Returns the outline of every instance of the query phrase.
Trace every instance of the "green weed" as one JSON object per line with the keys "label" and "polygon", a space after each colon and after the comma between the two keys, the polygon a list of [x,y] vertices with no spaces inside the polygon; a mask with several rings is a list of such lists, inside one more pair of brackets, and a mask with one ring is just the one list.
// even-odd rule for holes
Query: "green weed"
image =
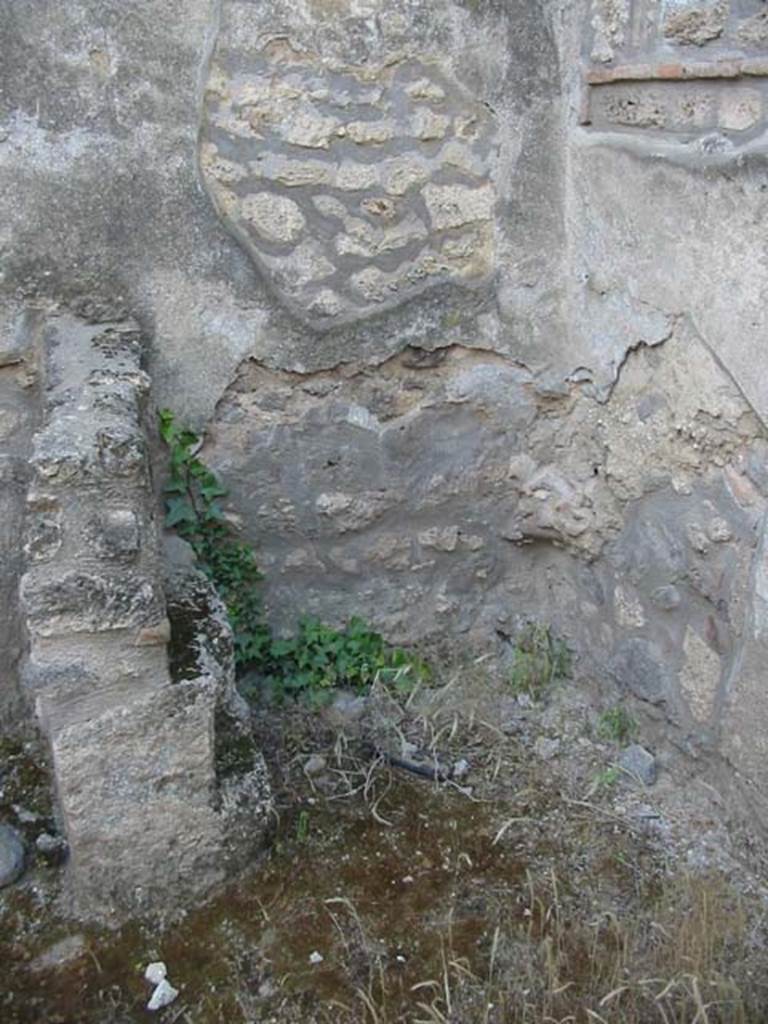
{"label": "green weed", "polygon": [[343,630],[336,630],[313,618],[305,617],[300,620],[297,632],[293,636],[274,640],[257,668],[267,686],[279,696],[306,694],[311,698],[340,685],[350,686],[359,691],[367,689],[377,678],[401,690],[429,678],[429,669],[426,663],[416,655],[401,648],[391,647],[360,618],[354,617]]}
{"label": "green weed", "polygon": [[620,746],[625,746],[633,740],[637,730],[637,723],[622,705],[616,705],[601,714],[598,721],[597,734],[600,739],[615,743]]}
{"label": "green weed", "polygon": [[526,627],[518,637],[513,654],[513,661],[510,673],[510,683],[515,693],[525,693],[534,698],[541,695],[554,681],[569,677],[571,673],[571,654],[566,644],[553,636],[549,627],[534,623]]}
{"label": "green weed", "polygon": [[170,450],[170,478],[166,489],[166,527],[172,528],[192,546],[200,569],[210,578],[225,604],[234,635],[236,665],[253,670],[275,696],[304,696],[312,703],[321,703],[329,690],[342,684],[363,691],[377,678],[404,692],[430,676],[427,663],[410,651],[389,645],[360,618],[353,618],[343,630],[337,630],[312,617],[301,618],[294,636],[275,638],[263,617],[258,585],[262,578],[251,546],[237,539],[219,504],[228,493],[213,472],[195,455],[201,441],[193,431],[177,426],[173,412],[162,410],[159,414],[161,436]]}
{"label": "green weed", "polygon": [[306,842],[309,836],[310,822],[309,813],[305,810],[301,810],[298,816],[296,826],[296,838],[299,843],[303,843]]}
{"label": "green weed", "polygon": [[616,784],[619,778],[619,769],[613,766],[611,766],[602,770],[595,775],[592,790],[596,792],[603,790],[610,789]]}

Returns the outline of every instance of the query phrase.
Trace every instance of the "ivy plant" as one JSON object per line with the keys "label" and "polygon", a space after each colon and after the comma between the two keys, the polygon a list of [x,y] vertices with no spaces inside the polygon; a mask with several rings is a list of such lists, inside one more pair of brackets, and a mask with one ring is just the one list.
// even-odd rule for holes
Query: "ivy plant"
{"label": "ivy plant", "polygon": [[210,578],[225,603],[234,634],[236,666],[253,671],[263,684],[276,694],[319,696],[342,684],[364,691],[377,677],[404,691],[430,675],[428,665],[414,653],[388,644],[360,618],[353,618],[344,630],[337,630],[312,617],[301,618],[294,636],[274,638],[263,617],[258,585],[262,578],[251,546],[237,538],[219,503],[228,493],[214,473],[197,456],[201,442],[197,434],[178,425],[171,410],[159,412],[160,433],[170,452],[170,477],[165,489],[166,527],[173,529],[192,546],[200,569]]}
{"label": "ivy plant", "polygon": [[237,539],[221,508],[220,500],[227,496],[227,492],[213,472],[196,456],[201,441],[193,431],[178,426],[172,412],[162,409],[159,414],[160,432],[170,451],[170,475],[165,489],[166,501],[165,526],[173,529],[191,545],[200,568],[212,581],[225,604],[234,634],[236,664],[242,665],[261,661],[266,656],[272,641],[270,632],[264,621],[257,585],[262,578],[251,546]]}
{"label": "ivy plant", "polygon": [[406,690],[429,677],[429,669],[426,663],[410,651],[387,645],[381,635],[373,630],[360,618],[354,616],[344,630],[336,630],[311,617],[303,617],[294,636],[274,640],[269,651],[269,662],[264,667],[265,682],[278,693],[321,692],[343,684],[364,692],[376,678],[392,684],[396,689]]}

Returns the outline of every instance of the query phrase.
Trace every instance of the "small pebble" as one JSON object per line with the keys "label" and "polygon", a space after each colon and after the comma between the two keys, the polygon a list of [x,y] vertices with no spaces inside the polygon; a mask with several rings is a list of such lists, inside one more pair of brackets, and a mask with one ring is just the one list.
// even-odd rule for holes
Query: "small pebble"
{"label": "small pebble", "polygon": [[47,832],[43,832],[36,837],[35,846],[40,855],[50,864],[55,865],[61,864],[66,858],[68,850],[68,846],[65,839],[61,836],[53,835]]}
{"label": "small pebble", "polygon": [[159,961],[150,963],[146,968],[144,976],[147,981],[156,986],[167,977],[167,968],[164,962]]}
{"label": "small pebble", "polygon": [[162,979],[156,987],[147,1005],[147,1010],[154,1011],[160,1009],[171,1004],[177,997],[179,993],[166,979]]}
{"label": "small pebble", "polygon": [[554,757],[559,752],[561,744],[559,738],[538,737],[534,745],[534,753],[543,760],[548,760]]}
{"label": "small pebble", "polygon": [[462,780],[469,774],[470,766],[468,761],[462,758],[453,764],[452,775],[453,779],[458,780]]}
{"label": "small pebble", "polygon": [[365,712],[368,698],[348,692],[342,691],[337,695],[332,704],[325,712],[325,717],[338,728],[347,728],[357,725]]}
{"label": "small pebble", "polygon": [[22,824],[32,824],[40,820],[40,815],[22,806],[14,804],[12,806],[18,820]]}
{"label": "small pebble", "polygon": [[276,993],[276,988],[274,984],[271,980],[267,979],[259,985],[258,992],[259,997],[263,999],[268,999],[273,997]]}
{"label": "small pebble", "polygon": [[309,957],[309,962],[314,965],[319,964],[323,962],[324,958],[318,951],[313,951]]}
{"label": "small pebble", "polygon": [[327,765],[326,759],[322,755],[314,754],[308,758],[304,765],[304,771],[309,776],[313,776],[321,774],[326,769]]}
{"label": "small pebble", "polygon": [[31,961],[30,966],[31,971],[47,971],[65,966],[85,956],[87,952],[87,944],[85,938],[80,934],[75,934],[61,939]]}
{"label": "small pebble", "polygon": [[640,780],[645,786],[652,786],[657,780],[657,768],[655,756],[639,744],[632,744],[623,751],[620,757],[620,765],[625,772],[632,777]]}

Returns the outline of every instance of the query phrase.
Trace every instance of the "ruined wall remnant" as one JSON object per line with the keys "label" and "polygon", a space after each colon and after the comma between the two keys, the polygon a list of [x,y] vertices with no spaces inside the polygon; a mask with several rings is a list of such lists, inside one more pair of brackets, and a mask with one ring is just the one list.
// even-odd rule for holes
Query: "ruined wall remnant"
{"label": "ruined wall remnant", "polygon": [[[525,618],[554,623],[570,640],[586,672],[645,703],[681,749],[722,757],[758,789],[766,784],[765,516],[768,505],[768,374],[763,373],[768,293],[764,230],[768,200],[768,35],[764,5],[756,0],[563,0],[508,4],[445,0],[145,0],[133,6],[42,0],[9,21],[0,143],[0,243],[5,259],[0,295],[4,325],[26,307],[88,311],[122,322],[127,308],[145,328],[154,400],[207,434],[205,457],[225,479],[245,538],[260,551],[269,616],[282,629],[306,611],[338,623],[361,611],[395,640],[511,636]],[[67,642],[75,621],[87,628],[89,657],[165,617],[156,551],[127,497],[93,512],[86,554],[112,573],[68,562],[60,498],[36,484],[26,594],[33,662]],[[1,496],[17,524],[26,481],[25,454],[38,412],[16,357],[0,370],[0,406],[23,418],[22,431],[2,439],[15,486]],[[72,672],[40,688],[40,708],[52,723],[90,707],[98,722],[123,682],[93,688]],[[198,692],[188,675],[170,689],[161,644],[130,649],[138,702]],[[23,647],[23,631],[13,610],[2,656],[10,667]],[[60,344],[52,357],[64,376],[75,371],[79,348]],[[11,558],[0,574],[3,593],[14,594],[20,565]],[[196,696],[185,720],[203,721],[211,706]],[[104,681],[112,680],[123,659],[110,653]]]}
{"label": "ruined wall remnant", "polygon": [[10,305],[0,321],[0,567],[0,717],[0,721],[16,724],[24,721],[24,704],[18,669],[24,652],[24,636],[18,598],[18,586],[24,563],[23,549],[20,540],[23,527],[25,498],[28,481],[32,435],[38,416],[38,402],[35,333],[40,326],[33,312],[22,313],[16,305]]}
{"label": "ruined wall remnant", "polygon": [[[111,922],[138,913],[163,913],[185,898],[203,893],[226,875],[227,818],[217,806],[214,719],[232,687],[231,664],[225,660],[218,673],[205,663],[173,682],[169,673],[167,647],[170,637],[143,421],[150,380],[140,367],[141,343],[137,326],[130,322],[89,324],[62,314],[46,323],[41,340],[45,384],[43,422],[34,437],[26,525],[27,568],[21,583],[21,604],[30,641],[25,676],[38,718],[50,742],[61,818],[71,851],[70,873],[77,912]],[[260,782],[253,790],[251,848],[257,847],[270,803],[263,765],[256,757],[249,773]]]}
{"label": "ruined wall remnant", "polygon": [[531,374],[491,354],[453,347],[430,355],[412,349],[376,368],[358,366],[300,377],[248,365],[220,407],[207,450],[233,485],[233,503],[257,522],[270,603],[288,626],[297,607],[343,620],[353,605],[399,638],[512,634],[521,615],[552,619],[619,687],[666,709],[693,743],[712,742],[721,724],[727,683],[738,661],[750,618],[748,581],[756,557],[768,498],[761,462],[768,447],[751,407],[688,324],[682,321],[666,344],[630,355],[608,404],[600,405],[575,384],[561,394],[542,393]]}
{"label": "ruined wall remnant", "polygon": [[[673,389],[676,407],[690,407],[708,481],[680,491],[682,522],[674,528],[661,513],[657,495],[647,495],[627,523],[634,551],[621,569],[635,579],[655,579],[661,586],[654,596],[661,618],[646,635],[630,589],[622,638],[615,653],[614,674],[618,683],[636,688],[644,677],[670,714],[669,684],[674,686],[676,713],[687,717],[690,740],[720,749],[758,790],[765,776],[758,766],[768,709],[764,694],[765,636],[761,626],[761,577],[765,532],[765,425],[768,420],[768,379],[762,371],[768,282],[760,254],[765,203],[768,52],[756,29],[765,13],[751,2],[686,2],[628,4],[624,33],[613,40],[609,51],[584,39],[580,93],[581,129],[573,129],[570,251],[588,299],[576,330],[581,336],[593,335],[606,323],[598,308],[627,285],[634,303],[684,315],[694,323],[712,369],[748,402],[738,419],[751,439],[746,448],[725,453],[711,446],[735,411],[712,414],[701,399],[702,348],[686,346],[684,368]],[[612,4],[596,1],[592,8],[606,20]],[[688,608],[698,610],[684,629],[678,622]],[[665,565],[674,585],[658,571]],[[669,456],[684,450],[678,441]],[[730,578],[728,596],[720,588]],[[670,344],[658,349],[662,360]]]}
{"label": "ruined wall remnant", "polygon": [[[593,65],[585,71],[586,91],[582,122],[607,130],[652,132],[672,140],[697,143],[705,152],[742,145],[761,137],[768,115],[765,108],[768,85],[768,58],[763,47],[744,46],[746,21],[735,21],[730,34],[724,36],[727,6],[723,3],[711,8],[682,10],[672,14],[661,26],[662,40],[652,31],[638,32],[628,45],[615,48],[608,60],[593,57]],[[674,43],[695,42],[700,49],[715,38],[726,51],[691,54],[679,46],[670,54],[664,43],[671,39]],[[719,30],[708,36],[704,35],[716,13]]]}
{"label": "ruined wall remnant", "polygon": [[[289,625],[297,607],[341,619],[359,609],[400,639],[513,633],[521,615],[557,622],[602,677],[667,715],[679,746],[692,751],[725,749],[741,765],[762,743],[735,709],[742,706],[745,664],[763,644],[755,620],[767,495],[763,470],[768,394],[764,376],[750,371],[765,328],[766,277],[752,256],[732,271],[741,251],[760,252],[766,175],[750,169],[739,178],[740,209],[734,209],[733,169],[765,149],[767,55],[749,30],[756,15],[737,3],[661,4],[599,0],[552,17],[561,49],[531,46],[531,55],[506,52],[518,78],[488,124],[499,154],[487,167],[497,197],[494,206],[496,304],[479,319],[422,314],[432,329],[413,337],[405,304],[400,352],[348,348],[336,369],[259,357],[245,363],[219,403],[206,452],[226,476],[267,571],[268,600],[276,621]],[[530,302],[537,310],[520,335],[528,269],[541,254],[528,235],[514,238],[515,206],[503,204],[527,173],[526,157],[538,187],[557,203],[561,221],[549,234],[565,258],[545,293],[530,280]],[[288,180],[264,100],[260,100],[261,168],[272,186],[301,204],[302,189],[334,189],[332,166],[348,167],[349,154],[381,149],[380,175],[394,141],[367,134],[363,143],[349,143],[339,109],[321,144],[322,178]],[[540,81],[556,75],[574,116],[506,164],[500,153],[524,94],[522,81],[533,64]],[[240,24],[240,44],[227,52],[242,74],[272,54],[272,83],[298,106],[305,100],[289,92],[306,73],[306,53],[288,25],[280,46],[224,13],[224,37]],[[450,57],[409,53],[405,62],[384,63],[391,83],[416,76],[413,59],[444,84]],[[210,76],[218,105],[233,89],[214,56]],[[563,179],[551,178],[547,147],[567,155]],[[382,37],[365,66],[372,82],[388,43]],[[410,146],[406,103],[393,137]],[[377,83],[376,96],[390,103],[398,89]],[[515,29],[533,43],[532,23],[516,22]],[[320,237],[320,223],[304,218],[302,230]],[[385,301],[402,305],[411,292],[393,291]],[[365,187],[383,192],[382,179],[370,173]],[[329,103],[348,95],[339,85]],[[239,217],[233,200],[224,218]],[[236,129],[228,97],[229,131]],[[749,707],[761,704],[753,687]]]}

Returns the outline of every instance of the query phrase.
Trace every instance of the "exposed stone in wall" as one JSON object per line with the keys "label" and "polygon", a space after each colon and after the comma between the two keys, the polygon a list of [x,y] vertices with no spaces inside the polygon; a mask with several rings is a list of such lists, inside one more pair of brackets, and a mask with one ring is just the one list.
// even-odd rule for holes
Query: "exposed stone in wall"
{"label": "exposed stone in wall", "polygon": [[[451,325],[470,335],[494,335],[491,347],[505,343],[500,318],[517,325],[534,320],[539,326],[526,337],[533,347],[546,344],[548,327],[562,315],[548,269],[559,254],[552,240],[562,229],[558,203],[549,198],[562,189],[562,169],[553,146],[544,177],[537,163],[542,151],[533,134],[560,132],[560,93],[550,11],[544,17],[536,4],[512,9],[466,6],[447,0],[361,14],[356,5],[301,7],[280,2],[267,9],[253,3],[222,0],[207,67],[199,151],[201,177],[225,223],[249,253],[279,302],[311,331],[293,351],[283,328],[280,365],[314,369],[350,355],[381,358],[381,337],[423,340]],[[537,251],[536,258],[499,262],[500,253],[518,251],[523,236]],[[390,328],[382,314],[399,311]],[[327,335],[322,347],[313,340],[318,330]],[[491,286],[502,284],[498,307]]]}
{"label": "exposed stone in wall", "polygon": [[[632,41],[634,45],[603,52],[599,24],[595,30],[595,45],[591,57],[594,66],[585,74],[588,86],[581,120],[597,128],[656,132],[683,142],[700,138],[709,149],[747,143],[765,132],[768,65],[763,57],[754,57],[754,48],[759,45],[763,14],[744,18],[725,0],[711,0],[701,3],[679,0],[661,5],[660,18],[657,5],[636,0],[632,6],[635,22],[645,26]],[[686,52],[691,46],[704,51],[701,56]]]}
{"label": "exposed stone in wall", "polygon": [[[635,299],[665,310],[691,313],[710,353],[704,364],[725,367],[753,412],[713,407],[692,415],[691,441],[701,446],[700,483],[692,487],[672,474],[675,516],[670,518],[663,490],[632,499],[622,514],[627,545],[611,542],[605,552],[615,575],[618,622],[612,666],[616,683],[663,709],[692,749],[717,749],[739,769],[743,782],[753,787],[755,820],[768,821],[764,799],[764,738],[768,707],[760,681],[767,653],[765,632],[761,630],[761,570],[765,540],[765,443],[762,425],[768,422],[768,391],[764,374],[757,372],[768,290],[765,274],[757,269],[766,182],[763,166],[766,143],[766,53],[760,42],[761,13],[750,3],[633,3],[627,38],[601,66],[586,60],[581,121],[586,127],[573,133],[571,247],[583,262],[585,286],[575,292],[587,299],[592,289],[610,296],[630,281]],[[686,343],[677,381],[670,387],[684,420],[692,414],[686,396],[713,393],[698,377],[702,363]],[[646,424],[620,460],[651,471],[642,453],[649,434]],[[603,324],[582,300],[575,333],[589,336]],[[675,441],[673,450],[658,452],[653,473],[673,465],[685,448]],[[719,446],[725,423],[737,425],[744,444]],[[606,409],[607,414],[637,361],[631,356]],[[729,273],[738,252],[747,254],[744,273]],[[589,209],[589,226],[578,218]]]}
{"label": "exposed stone in wall", "polygon": [[[23,547],[20,542],[23,526],[25,497],[29,475],[29,460],[33,432],[38,415],[37,362],[36,332],[40,329],[39,319],[32,311],[23,312],[14,304],[0,320],[0,567],[0,712],[0,720],[6,729],[18,728],[26,718],[18,670],[24,647],[23,628],[19,611],[18,586],[24,563]],[[40,545],[47,543],[41,536]]]}
{"label": "exposed stone in wall", "polygon": [[591,59],[597,63],[609,62],[613,59],[616,48],[623,46],[625,39],[625,29],[630,17],[630,0],[592,0],[592,17],[591,22],[594,34],[591,49]]}
{"label": "exposed stone in wall", "polygon": [[629,355],[608,403],[597,402],[582,385],[557,394],[543,392],[529,372],[492,354],[456,348],[430,353],[412,349],[376,368],[357,366],[301,377],[247,364],[219,409],[205,453],[233,487],[233,501],[267,571],[267,601],[276,619],[288,625],[303,610],[343,620],[353,606],[400,640],[459,635],[482,644],[493,631],[511,635],[526,617],[556,622],[599,676],[611,672],[618,687],[665,709],[686,743],[713,746],[720,731],[730,681],[744,646],[750,613],[749,578],[768,501],[766,481],[754,473],[766,446],[759,423],[735,385],[683,320],[666,343]]}
{"label": "exposed stone in wall", "polygon": [[230,43],[227,33],[229,11],[225,7],[223,31],[212,60],[205,97],[205,127],[200,158],[203,177],[224,220],[244,243],[283,301],[311,325],[327,327],[402,303],[431,285],[454,278],[471,283],[488,279],[493,265],[495,191],[490,180],[497,147],[490,112],[436,66],[395,56],[378,66],[335,63],[316,52],[297,49],[280,36],[264,41],[258,51],[248,52]]}
{"label": "exposed stone in wall", "polygon": [[[232,687],[231,653],[214,673],[212,660],[195,662],[196,673],[173,683],[169,675],[167,645],[170,638],[143,419],[149,381],[140,364],[142,346],[138,329],[132,322],[88,324],[64,313],[46,322],[42,348],[46,388],[43,426],[35,435],[31,463],[33,474],[27,497],[27,566],[20,592],[30,644],[25,676],[40,721],[51,743],[59,808],[71,852],[70,879],[76,913],[111,923],[136,914],[160,914],[173,909],[178,901],[204,892],[225,876],[228,817],[219,810],[215,774],[214,719]],[[251,815],[251,844],[258,844],[269,808],[269,791],[262,762],[255,753],[247,774],[258,778]]]}
{"label": "exposed stone in wall", "polygon": [[680,44],[702,46],[721,36],[725,28],[730,6],[729,0],[705,0],[705,2],[690,2],[690,0],[665,5],[667,10],[663,25],[664,35]]}
{"label": "exposed stone in wall", "polygon": [[731,132],[748,132],[760,125],[764,117],[765,84],[758,87],[729,82],[726,86],[714,87],[710,79],[692,81],[682,87],[667,81],[637,83],[630,86],[625,84],[602,87],[595,92],[589,115],[593,123],[625,128],[662,130],[693,135],[720,130]]}
{"label": "exposed stone in wall", "polygon": [[736,35],[740,43],[748,47],[765,48],[768,44],[768,11],[762,10],[740,22],[736,31]]}
{"label": "exposed stone in wall", "polygon": [[[7,253],[0,293],[75,303],[93,295],[115,315],[128,309],[163,343],[150,346],[148,364],[158,405],[172,405],[183,419],[202,429],[242,359],[255,355],[271,365],[304,370],[324,368],[349,357],[379,360],[401,349],[404,337],[428,345],[434,338],[521,354],[542,372],[561,373],[563,220],[564,108],[556,33],[558,6],[542,0],[510,5],[434,0],[326,4],[221,0],[145,0],[128,13],[114,0],[94,6],[91,0],[42,0],[7,20],[2,85],[9,116],[0,117],[0,230]],[[410,139],[407,148],[434,161],[443,152],[436,186],[488,181],[494,199],[492,220],[478,222],[479,236],[493,240],[491,272],[470,261],[461,229],[437,228],[440,238],[461,237],[428,273],[394,305],[386,276],[382,301],[355,293],[348,322],[318,320],[293,298],[296,286],[280,291],[254,253],[225,229],[207,191],[200,161],[210,124],[203,116],[210,68],[218,62],[229,76],[237,56],[259,58],[270,39],[282,38],[285,50],[319,59],[306,73],[335,81],[366,67],[394,77],[417,65],[447,85],[445,101],[416,78],[402,102],[452,118],[455,136],[459,107],[479,112],[479,138],[491,144],[479,154],[471,140]],[[328,151],[297,146],[306,161],[334,162],[333,146],[346,145],[359,164],[374,164],[401,141],[355,143],[338,139]],[[377,256],[338,256],[359,271],[375,268],[387,276],[401,264],[396,249]],[[363,210],[354,216],[373,228],[373,247],[398,224]],[[390,196],[377,186],[359,198],[391,198],[405,213],[412,192]],[[298,242],[297,274],[314,273],[312,254]],[[319,187],[274,185],[287,200]],[[307,224],[340,227],[340,222],[324,219],[312,204]],[[373,296],[381,295],[380,283],[365,275],[360,285]],[[339,190],[338,201],[356,206],[352,191]],[[406,179],[391,173],[385,183],[399,190]],[[253,139],[259,159],[271,147]],[[428,211],[414,198],[429,234]],[[367,118],[337,113],[352,125]],[[237,164],[231,152],[221,151],[220,158]],[[316,330],[322,321],[326,326],[321,345]],[[433,244],[413,238],[411,249]],[[16,180],[22,166],[22,202]],[[291,246],[272,255],[293,255]]]}

